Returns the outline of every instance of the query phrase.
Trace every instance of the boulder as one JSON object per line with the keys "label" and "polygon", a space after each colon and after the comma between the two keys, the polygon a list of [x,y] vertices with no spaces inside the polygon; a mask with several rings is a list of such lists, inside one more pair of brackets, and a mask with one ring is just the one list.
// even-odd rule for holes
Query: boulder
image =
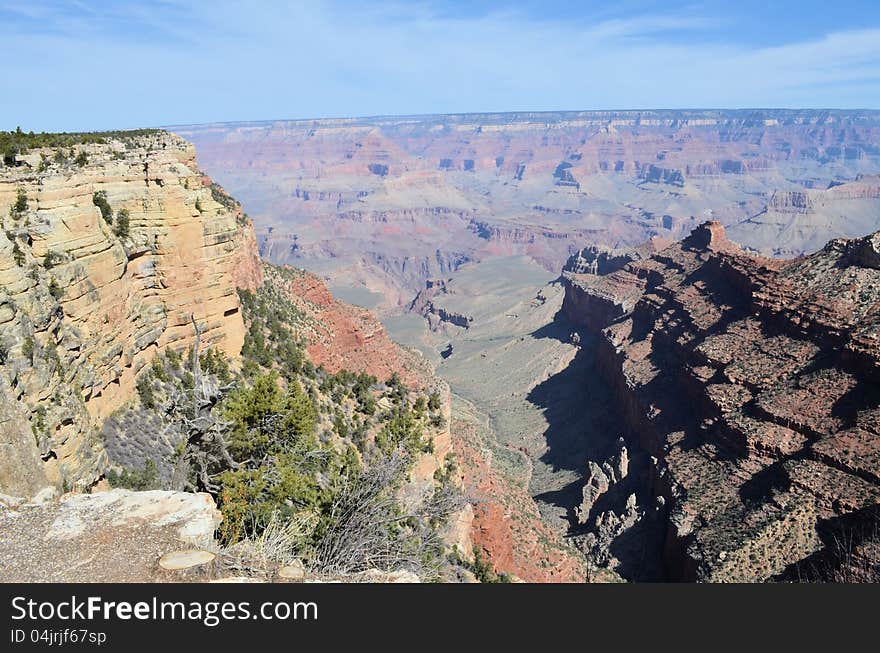
{"label": "boulder", "polygon": [[279,578],[286,580],[290,580],[301,581],[305,576],[305,568],[302,562],[297,559],[290,563],[281,567],[278,571]]}

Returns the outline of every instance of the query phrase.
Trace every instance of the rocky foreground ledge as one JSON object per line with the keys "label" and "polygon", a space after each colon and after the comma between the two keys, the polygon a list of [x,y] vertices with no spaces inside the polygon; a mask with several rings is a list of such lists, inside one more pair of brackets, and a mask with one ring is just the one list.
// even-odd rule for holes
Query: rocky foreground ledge
{"label": "rocky foreground ledge", "polygon": [[340,579],[310,574],[298,560],[269,559],[266,548],[242,546],[228,549],[220,548],[213,536],[221,521],[221,515],[209,494],[166,491],[134,491],[119,489],[89,494],[69,493],[59,497],[51,486],[29,499],[0,494],[0,582],[330,582],[341,580],[348,582],[420,583],[419,577],[409,571],[385,572],[370,570]]}

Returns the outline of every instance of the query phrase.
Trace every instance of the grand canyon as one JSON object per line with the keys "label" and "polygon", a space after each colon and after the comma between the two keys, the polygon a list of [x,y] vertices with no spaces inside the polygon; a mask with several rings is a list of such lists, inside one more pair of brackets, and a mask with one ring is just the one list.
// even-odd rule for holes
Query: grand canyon
{"label": "grand canyon", "polygon": [[[323,278],[334,292],[377,313],[394,339],[421,352],[452,387],[453,414],[482,438],[481,480],[492,469],[510,488],[476,504],[477,540],[512,572],[522,574],[534,559],[532,526],[496,533],[512,515],[535,514],[568,559],[574,548],[580,574],[610,568],[627,579],[712,578],[763,580],[786,573],[806,575],[801,560],[819,556],[818,530],[784,556],[725,577],[691,540],[699,533],[676,524],[684,510],[692,520],[753,518],[764,534],[728,533],[731,559],[774,532],[783,511],[759,518],[775,500],[767,488],[796,486],[785,460],[817,457],[807,445],[823,431],[797,428],[770,412],[748,429],[794,428],[799,445],[775,454],[731,437],[709,392],[729,391],[711,375],[694,380],[692,369],[708,375],[713,363],[676,350],[684,337],[697,351],[711,331],[669,335],[653,356],[644,350],[654,337],[616,341],[603,330],[633,318],[650,335],[665,308],[642,309],[657,274],[629,267],[650,264],[679,242],[699,241],[707,223],[713,234],[699,258],[701,281],[689,276],[665,292],[702,295],[723,332],[736,312],[770,310],[756,299],[758,269],[821,251],[833,239],[862,237],[880,228],[880,111],[743,110],[474,114],[181,126],[173,129],[196,144],[205,167],[250,208],[261,256],[270,261],[305,267]],[[743,460],[730,468],[713,461],[684,473],[685,485],[673,483],[664,451],[682,437],[707,439],[705,459]],[[773,347],[801,358],[798,341],[782,339],[781,317],[760,318],[768,324],[729,334],[752,342],[724,364]],[[635,379],[626,364],[629,347],[652,362],[667,350],[681,361],[649,372],[649,390],[632,395]],[[729,495],[704,500],[734,503],[701,509],[692,478],[723,473]],[[681,402],[697,415],[647,436],[664,400],[654,387],[673,393],[667,412]],[[735,244],[745,264],[740,278],[701,259]],[[841,536],[824,507],[812,519],[827,542]],[[622,450],[635,472],[624,479],[605,468]],[[674,320],[676,330],[696,319],[686,299],[669,299],[683,314]],[[864,310],[870,312],[871,282],[858,280]],[[845,482],[828,467],[812,470],[830,484]],[[758,390],[752,386],[741,410],[751,417]],[[828,433],[851,426],[865,403]],[[827,340],[816,357],[839,356]],[[495,505],[522,492],[526,504]],[[801,384],[794,370],[777,383]],[[852,307],[838,303],[839,319],[846,319]],[[836,290],[827,290],[822,301],[839,302]],[[871,513],[870,500],[851,509]],[[778,388],[775,397],[782,402],[791,391]],[[683,375],[682,388],[664,386]]]}
{"label": "grand canyon", "polygon": [[[660,110],[441,115],[177,125],[158,130],[46,137],[7,133],[16,148],[0,167],[0,203],[5,237],[0,237],[0,519],[8,539],[0,554],[1,580],[303,580],[601,582],[642,581],[876,581],[880,572],[880,112],[831,110]],[[405,531],[379,534],[383,553],[353,546],[350,530],[367,526],[328,519],[357,498],[363,513],[391,509],[411,516]],[[284,554],[266,555],[267,537],[298,528]]]}

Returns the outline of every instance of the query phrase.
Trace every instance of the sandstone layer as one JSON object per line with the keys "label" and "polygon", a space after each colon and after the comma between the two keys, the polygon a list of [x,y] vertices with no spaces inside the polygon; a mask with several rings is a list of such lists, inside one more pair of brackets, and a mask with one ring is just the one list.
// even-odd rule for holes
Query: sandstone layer
{"label": "sandstone layer", "polygon": [[[99,424],[133,395],[136,375],[158,351],[170,346],[179,351],[191,346],[195,335],[192,320],[198,324],[204,341],[235,357],[240,350],[244,333],[233,270],[242,268],[242,250],[253,237],[248,223],[214,199],[209,182],[198,169],[193,146],[165,131],[148,135],[80,146],[87,161],[56,160],[54,150],[33,150],[15,166],[0,168],[0,214],[4,228],[0,238],[0,337],[4,353],[0,374],[1,417],[10,428],[4,428],[0,478],[4,491],[26,493],[47,480],[59,486],[89,485],[102,471],[102,452],[94,433]],[[21,192],[27,197],[27,208],[19,213],[11,210]],[[97,197],[107,201],[103,216]]]}

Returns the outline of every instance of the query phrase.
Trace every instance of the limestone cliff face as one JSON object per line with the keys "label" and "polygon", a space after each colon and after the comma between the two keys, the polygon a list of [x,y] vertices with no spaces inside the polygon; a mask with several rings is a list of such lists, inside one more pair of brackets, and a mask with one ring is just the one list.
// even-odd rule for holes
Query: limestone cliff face
{"label": "limestone cliff face", "polygon": [[[198,170],[193,146],[166,132],[151,135],[81,147],[89,160],[84,164],[56,162],[54,150],[34,150],[16,166],[0,169],[0,325],[0,395],[3,405],[0,409],[0,491],[25,494],[41,484],[90,484],[102,467],[102,453],[94,428],[133,395],[136,375],[158,351],[170,346],[178,350],[191,346],[194,338],[193,318],[202,330],[202,341],[237,356],[245,335],[234,281],[248,259],[246,244],[254,242],[249,224],[215,199],[208,182]],[[20,212],[14,206],[23,192],[28,206]],[[95,198],[105,197],[104,217]]]}

